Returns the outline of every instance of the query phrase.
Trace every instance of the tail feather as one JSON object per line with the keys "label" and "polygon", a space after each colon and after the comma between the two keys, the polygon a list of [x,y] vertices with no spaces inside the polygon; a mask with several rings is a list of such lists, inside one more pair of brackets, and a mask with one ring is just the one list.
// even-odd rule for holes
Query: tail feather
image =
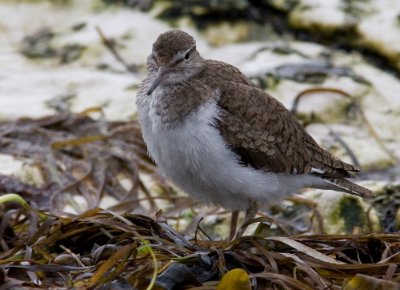
{"label": "tail feather", "polygon": [[365,198],[372,198],[376,196],[372,191],[368,189],[358,185],[346,179],[342,178],[324,178],[323,180],[330,185],[331,188],[334,189],[342,191],[359,196]]}

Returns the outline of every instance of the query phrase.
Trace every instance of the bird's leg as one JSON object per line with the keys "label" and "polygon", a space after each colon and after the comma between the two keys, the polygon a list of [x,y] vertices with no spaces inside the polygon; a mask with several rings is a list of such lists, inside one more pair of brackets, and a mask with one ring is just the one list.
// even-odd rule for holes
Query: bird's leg
{"label": "bird's leg", "polygon": [[231,241],[234,238],[237,228],[239,213],[239,211],[237,210],[233,211],[232,211],[230,223],[229,240],[227,241]]}
{"label": "bird's leg", "polygon": [[258,206],[256,202],[250,202],[249,206],[246,211],[244,220],[242,224],[236,233],[235,237],[233,238],[237,238],[241,237],[247,228],[251,220],[253,220],[256,215],[258,210]]}

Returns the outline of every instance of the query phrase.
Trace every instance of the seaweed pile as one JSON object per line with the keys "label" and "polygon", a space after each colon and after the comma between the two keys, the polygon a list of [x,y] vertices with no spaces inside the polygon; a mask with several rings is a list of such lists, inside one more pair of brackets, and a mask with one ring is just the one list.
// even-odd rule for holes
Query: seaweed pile
{"label": "seaweed pile", "polygon": [[[219,280],[228,270],[240,268],[248,273],[249,284],[253,284],[256,289],[398,289],[399,282],[398,258],[400,234],[374,234],[362,236],[305,236],[264,238],[253,236],[246,236],[231,242],[202,241],[194,238],[190,239],[176,232],[164,222],[158,222],[145,216],[128,214],[120,215],[107,210],[93,209],[75,217],[60,217],[33,210],[8,210],[2,220],[2,241],[1,264],[3,289],[24,289],[73,287],[82,289],[216,289]],[[226,283],[233,289],[241,289],[234,286],[239,282],[233,278]]]}
{"label": "seaweed pile", "polygon": [[[195,206],[187,198],[180,195],[158,174],[152,161],[148,158],[137,121],[123,122],[111,122],[103,119],[99,108],[92,108],[80,114],[64,113],[37,119],[21,119],[0,124],[0,153],[12,155],[40,169],[43,181],[41,185],[26,182],[14,176],[0,176],[0,283],[0,289],[220,289],[398,289],[400,285],[399,253],[400,235],[379,233],[344,235],[311,235],[283,225],[271,218],[258,218],[254,222],[260,222],[255,235],[241,237],[230,242],[212,239],[199,225],[199,220],[194,218],[183,234],[175,229],[185,209],[189,208],[199,215]],[[114,204],[101,208],[104,197],[112,197]],[[65,212],[65,205],[70,205],[77,213]],[[85,206],[77,204],[76,196],[83,197]],[[273,224],[282,231],[271,230]],[[263,226],[269,228],[263,232]]]}

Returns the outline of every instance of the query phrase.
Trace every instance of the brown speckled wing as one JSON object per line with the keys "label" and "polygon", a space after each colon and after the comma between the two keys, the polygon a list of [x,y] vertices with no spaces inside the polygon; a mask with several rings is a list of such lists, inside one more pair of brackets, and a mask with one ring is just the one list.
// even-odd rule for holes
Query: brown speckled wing
{"label": "brown speckled wing", "polygon": [[338,159],[320,147],[295,118],[282,104],[258,88],[241,83],[227,82],[219,85],[222,90],[219,105],[221,109],[221,118],[218,122],[218,127],[224,139],[240,157],[242,162],[255,168],[275,172],[300,174],[307,173],[314,173],[326,177],[348,177],[350,172],[355,172],[359,169]]}

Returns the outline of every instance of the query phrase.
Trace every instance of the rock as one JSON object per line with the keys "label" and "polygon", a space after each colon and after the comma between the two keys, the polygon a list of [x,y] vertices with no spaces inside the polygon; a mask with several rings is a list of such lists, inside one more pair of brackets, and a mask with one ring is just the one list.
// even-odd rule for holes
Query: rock
{"label": "rock", "polygon": [[344,193],[332,191],[310,190],[303,195],[308,198],[314,201],[317,205],[317,209],[321,214],[323,221],[323,229],[325,234],[351,234],[355,232],[363,233],[367,233],[380,230],[379,218],[377,212],[373,210],[368,211],[369,205],[360,198]]}

